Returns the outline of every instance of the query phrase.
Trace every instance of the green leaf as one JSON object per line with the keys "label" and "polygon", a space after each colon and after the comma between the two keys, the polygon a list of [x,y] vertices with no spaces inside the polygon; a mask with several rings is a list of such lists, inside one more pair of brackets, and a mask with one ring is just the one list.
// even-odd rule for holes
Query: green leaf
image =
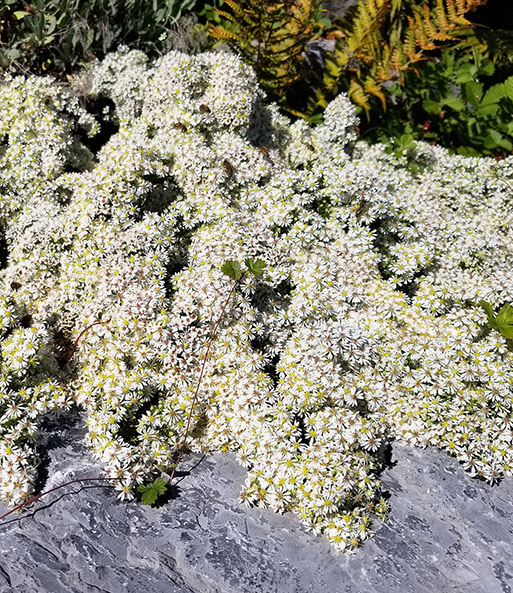
{"label": "green leaf", "polygon": [[163,478],[156,478],[153,482],[146,485],[138,485],[137,491],[141,493],[141,499],[143,504],[150,505],[154,504],[158,497],[163,494],[166,490],[167,485]]}
{"label": "green leaf", "polygon": [[17,20],[20,20],[24,18],[30,14],[29,12],[23,11],[15,11],[14,10],[13,15]]}
{"label": "green leaf", "polygon": [[21,57],[22,53],[17,49],[10,49],[6,51],[6,55],[9,59],[13,60],[18,58]]}
{"label": "green leaf", "polygon": [[507,303],[500,309],[495,319],[498,329],[503,336],[508,339],[513,339],[513,308],[511,304]]}
{"label": "green leaf", "polygon": [[505,96],[512,100],[513,100],[513,76],[511,76],[505,80],[503,84],[503,88],[504,90]]}
{"label": "green leaf", "polygon": [[222,272],[234,280],[238,281],[242,275],[241,265],[237,262],[232,260],[225,262],[221,268]]}
{"label": "green leaf", "polygon": [[462,99],[453,95],[449,95],[449,96],[442,99],[443,104],[458,112],[463,110],[465,108],[465,104]]}
{"label": "green leaf", "polygon": [[502,147],[505,140],[506,140],[501,133],[494,129],[490,129],[484,141],[484,147],[491,149],[498,147]]}
{"label": "green leaf", "polygon": [[471,65],[467,63],[458,68],[455,80],[455,84],[464,84],[473,81],[474,77],[471,72]]}
{"label": "green leaf", "polygon": [[481,66],[479,69],[479,74],[483,74],[486,76],[490,76],[494,74],[495,70],[495,68],[491,60],[486,60]]}
{"label": "green leaf", "polygon": [[513,151],[513,145],[511,142],[511,141],[504,137],[502,137],[501,141],[498,143],[500,147],[510,152]]}
{"label": "green leaf", "polygon": [[402,152],[408,150],[413,149],[416,147],[416,143],[412,134],[404,134],[400,136],[398,144],[398,149]]}
{"label": "green leaf", "polygon": [[494,103],[496,104],[492,104],[481,106],[480,106],[476,113],[477,115],[481,117],[482,116],[495,115],[498,110],[499,106],[498,103]]}
{"label": "green leaf", "polygon": [[427,113],[438,114],[441,112],[441,107],[439,103],[433,100],[429,99],[425,99],[422,103],[423,108]]}
{"label": "green leaf", "polygon": [[51,15],[46,15],[45,13],[44,17],[47,26],[46,35],[49,36],[54,32],[56,27],[57,23],[55,16]]}
{"label": "green leaf", "polygon": [[245,260],[245,264],[249,271],[255,276],[261,276],[266,266],[265,262],[259,259],[255,260],[249,258]]}
{"label": "green leaf", "polygon": [[488,319],[489,326],[493,329],[498,329],[493,311],[493,309],[490,303],[483,300],[482,299],[479,303],[480,306],[484,309]]}
{"label": "green leaf", "polygon": [[489,88],[486,92],[481,102],[481,107],[487,106],[489,105],[496,104],[504,97],[505,93],[504,89],[502,84],[498,84]]}
{"label": "green leaf", "polygon": [[471,72],[461,72],[463,73],[459,73],[455,80],[455,84],[465,84],[471,82],[473,82],[473,76],[469,73]]}
{"label": "green leaf", "polygon": [[465,97],[473,107],[478,107],[483,94],[483,85],[478,82],[473,81],[466,84],[464,88]]}

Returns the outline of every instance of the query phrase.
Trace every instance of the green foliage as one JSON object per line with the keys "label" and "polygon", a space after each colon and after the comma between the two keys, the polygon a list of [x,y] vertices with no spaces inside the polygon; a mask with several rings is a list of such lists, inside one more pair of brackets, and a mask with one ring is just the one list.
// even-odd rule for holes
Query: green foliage
{"label": "green foliage", "polygon": [[298,81],[304,74],[304,59],[302,55],[307,43],[318,37],[324,27],[330,25],[330,21],[323,17],[319,0],[220,0],[223,10],[207,4],[202,14],[211,20],[208,31],[213,38],[228,43],[255,69],[260,83],[271,98],[285,105],[287,94],[294,82]]}
{"label": "green foliage", "polygon": [[483,300],[479,303],[486,313],[488,318],[488,323],[491,328],[501,333],[501,335],[507,339],[513,339],[513,307],[508,303],[502,306],[496,316],[494,316],[493,309],[490,303]]}
{"label": "green foliage", "polygon": [[238,262],[230,260],[230,261],[225,262],[221,268],[222,272],[237,282],[242,276],[242,272],[240,264]]}
{"label": "green foliage", "polygon": [[431,57],[433,51],[450,46],[479,45],[471,23],[464,16],[487,0],[430,0],[422,3],[417,0],[359,0],[358,5],[340,25],[340,29],[330,34],[337,40],[334,53],[328,55],[322,83],[315,96],[310,99],[308,110],[309,116],[318,113],[324,109],[329,101],[342,90],[347,91],[351,99],[369,116],[372,97],[379,99],[384,110],[387,106],[383,85],[391,81],[403,81],[404,73],[416,68],[416,64]]}
{"label": "green foliage", "polygon": [[[222,272],[234,280],[237,281],[241,279],[243,275],[242,269],[240,263],[230,260],[225,262],[221,268]],[[247,258],[245,261],[246,268],[251,275],[258,277],[262,275],[266,265],[262,260]]]}
{"label": "green foliage", "polygon": [[513,151],[513,75],[499,84],[487,85],[485,80],[494,74],[494,64],[489,60],[483,59],[478,51],[473,50],[471,55],[466,54],[456,57],[454,52],[443,52],[437,61],[427,62],[420,66],[418,73],[410,72],[404,74],[405,84],[394,83],[387,91],[390,101],[395,105],[385,115],[379,114],[379,127],[372,116],[370,123],[362,125],[362,133],[367,139],[384,143],[397,155],[414,146],[415,139],[439,143],[460,154],[469,156],[490,155],[502,155]]}
{"label": "green foliage", "polygon": [[256,260],[248,258],[245,262],[247,268],[252,275],[258,277],[262,275],[266,265],[262,260],[258,259]]}
{"label": "green foliage", "polygon": [[96,58],[101,58],[110,50],[122,44],[145,51],[149,56],[164,48],[164,38],[181,14],[194,8],[196,0],[129,0],[125,2],[104,0],[34,0],[30,4],[20,0],[3,0],[0,4],[0,67],[33,72],[50,71],[54,73],[70,72],[74,67],[82,66]]}
{"label": "green foliage", "polygon": [[137,487],[137,491],[141,494],[141,500],[144,504],[152,506],[156,502],[157,498],[165,493],[167,487],[166,483],[163,478],[158,477],[152,482],[148,484],[142,484]]}

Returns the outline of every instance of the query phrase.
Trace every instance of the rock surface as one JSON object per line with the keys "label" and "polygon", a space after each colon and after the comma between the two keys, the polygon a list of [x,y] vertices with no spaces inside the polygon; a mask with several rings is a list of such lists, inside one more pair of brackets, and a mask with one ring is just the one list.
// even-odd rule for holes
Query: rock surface
{"label": "rock surface", "polygon": [[358,0],[324,0],[322,3],[323,8],[327,11],[328,16],[332,18],[336,18],[338,16],[343,16],[348,9],[353,6],[357,4]]}
{"label": "rock surface", "polygon": [[[395,465],[383,473],[384,489],[390,493],[391,515],[387,522],[376,527],[376,535],[350,556],[336,553],[324,539],[307,533],[292,514],[278,515],[271,511],[247,508],[236,501],[246,471],[229,455],[217,454],[206,457],[180,482],[178,496],[158,509],[119,501],[110,487],[73,485],[43,497],[24,515],[10,515],[0,524],[0,593],[44,593],[312,593],[511,593],[513,589],[513,481],[507,480],[495,488],[470,478],[455,461],[436,449],[421,450],[395,444],[392,457]],[[75,478],[101,474],[82,442],[84,431],[77,423],[58,429],[48,443],[48,476],[44,490]],[[183,469],[190,468],[201,458],[192,456],[184,461]]]}

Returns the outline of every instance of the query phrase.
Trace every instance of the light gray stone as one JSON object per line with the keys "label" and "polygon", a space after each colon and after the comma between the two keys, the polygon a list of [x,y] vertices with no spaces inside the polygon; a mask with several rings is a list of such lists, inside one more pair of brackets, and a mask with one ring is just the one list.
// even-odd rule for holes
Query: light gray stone
{"label": "light gray stone", "polygon": [[[394,444],[393,463],[383,474],[384,490],[390,492],[391,514],[387,522],[377,525],[375,537],[367,541],[364,546],[349,556],[336,553],[324,539],[306,532],[293,514],[278,515],[271,511],[245,507],[236,501],[246,472],[231,455],[215,454],[207,457],[180,481],[178,495],[158,509],[119,501],[114,490],[104,485],[71,486],[44,497],[22,515],[9,515],[0,526],[0,593],[105,593],[347,593],[511,593],[513,589],[513,483],[510,479],[494,487],[470,478],[453,459],[435,449],[420,450]],[[48,442],[48,477],[44,490],[78,477],[93,477],[101,473],[82,443],[84,431],[78,424],[63,425]],[[182,470],[192,467],[201,458],[190,455],[184,462]]]}
{"label": "light gray stone", "polygon": [[332,18],[339,16],[343,16],[347,11],[351,7],[355,6],[358,2],[358,0],[324,0],[322,3],[323,8],[327,11],[328,15]]}

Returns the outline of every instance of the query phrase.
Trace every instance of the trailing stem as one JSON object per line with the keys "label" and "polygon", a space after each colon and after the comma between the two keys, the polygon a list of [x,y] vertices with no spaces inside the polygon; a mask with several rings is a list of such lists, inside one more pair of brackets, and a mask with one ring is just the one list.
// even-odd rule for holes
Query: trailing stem
{"label": "trailing stem", "polygon": [[186,446],[188,435],[189,435],[192,416],[198,397],[208,357],[213,340],[224,316],[229,303],[237,285],[235,281],[224,303],[220,314],[216,322],[213,326],[211,330],[201,368],[200,373],[188,416],[185,435],[176,461],[169,479],[168,484],[171,487],[179,463],[183,455]]}
{"label": "trailing stem", "polygon": [[110,318],[106,321],[98,321],[91,324],[84,329],[79,335],[76,339],[74,343],[72,348],[64,355],[63,360],[63,364],[66,364],[71,359],[75,352],[78,346],[79,341],[85,333],[95,325],[103,324],[107,324],[110,322]]}
{"label": "trailing stem", "polygon": [[24,507],[29,505],[44,496],[60,489],[75,483],[94,481],[111,480],[117,478],[111,477],[97,477],[93,478],[83,478],[72,480],[41,493],[30,498],[1,516],[0,515],[0,520],[1,520],[13,513],[20,510]]}

